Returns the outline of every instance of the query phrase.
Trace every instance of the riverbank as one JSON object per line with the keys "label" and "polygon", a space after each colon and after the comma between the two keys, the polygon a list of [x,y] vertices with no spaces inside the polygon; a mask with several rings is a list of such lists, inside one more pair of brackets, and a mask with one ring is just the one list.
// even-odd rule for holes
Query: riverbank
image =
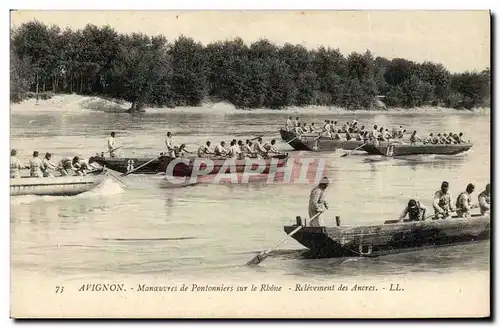
{"label": "riverbank", "polygon": [[[202,113],[212,112],[220,114],[243,113],[249,112],[262,113],[284,113],[292,115],[296,113],[302,113],[306,114],[317,113],[321,114],[334,113],[378,113],[382,112],[401,113],[456,113],[460,112],[473,113],[485,113],[489,114],[490,108],[474,108],[470,110],[459,110],[451,108],[429,106],[410,108],[390,108],[383,110],[365,110],[351,111],[344,108],[332,106],[314,106],[298,107],[292,106],[281,110],[265,109],[242,110],[229,103],[205,101],[202,106],[196,107],[156,108],[144,108],[146,113],[178,112],[195,113]],[[11,103],[10,108],[12,112],[18,113],[29,112],[50,112],[54,111],[83,112],[96,111],[100,112],[121,113],[127,113],[132,103],[121,100],[94,96],[86,96],[74,94],[59,94],[49,99],[43,100],[29,99],[25,100],[20,103]]]}

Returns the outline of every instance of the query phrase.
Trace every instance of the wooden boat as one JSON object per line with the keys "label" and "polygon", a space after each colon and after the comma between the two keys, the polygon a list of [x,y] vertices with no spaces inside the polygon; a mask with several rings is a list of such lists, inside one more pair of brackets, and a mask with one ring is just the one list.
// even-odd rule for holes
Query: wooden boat
{"label": "wooden boat", "polygon": [[[89,164],[95,163],[112,170],[122,173],[126,173],[144,164],[148,163],[134,172],[133,174],[153,174],[164,173],[169,163],[171,163],[175,158],[163,155],[156,159],[144,157],[140,158],[134,157],[111,157],[93,156],[88,159]],[[173,174],[176,176],[185,176],[190,174],[189,167],[185,164],[181,163],[177,163],[174,168]]]}
{"label": "wooden boat", "polygon": [[[310,250],[310,255],[319,258],[342,257],[372,257],[419,250],[430,248],[475,242],[475,241],[488,240],[490,236],[490,217],[477,214],[468,219],[456,217],[449,219],[419,221],[359,226],[313,227],[306,226],[296,232],[292,237]],[[296,225],[284,226],[284,231],[288,234],[302,224],[298,216]]]}
{"label": "wooden boat", "polygon": [[97,175],[75,176],[49,177],[40,178],[30,177],[10,178],[10,192],[11,196],[30,195],[70,196],[79,194],[93,189],[103,182],[107,175],[105,174],[101,174]]}
{"label": "wooden boat", "polygon": [[382,142],[377,146],[372,143],[366,144],[362,149],[368,153],[373,155],[394,156],[425,155],[455,155],[469,150],[473,145],[472,143],[454,144],[399,144],[384,142]]}
{"label": "wooden boat", "polygon": [[346,140],[335,140],[329,137],[322,136],[318,138],[318,134],[304,134],[297,138],[295,133],[281,129],[280,130],[281,138],[293,148],[299,151],[335,151],[336,149],[353,150],[363,145],[364,141],[357,140],[354,138],[348,141]]}
{"label": "wooden boat", "polygon": [[[261,174],[267,174],[280,167],[285,166],[289,155],[287,154],[276,154],[267,159],[261,159],[251,158],[238,160],[234,158],[234,166],[231,159],[217,158],[209,158],[213,163],[213,167],[210,173],[207,173],[207,175],[222,173],[239,173],[248,172],[251,170],[255,171],[259,165],[265,163],[265,167]],[[191,170],[196,166],[201,170],[206,170],[207,165],[201,161],[202,162],[196,162],[203,159],[198,158],[190,159],[189,166]],[[220,171],[224,168],[224,172]]]}
{"label": "wooden boat", "polygon": [[[220,170],[225,166],[225,173],[243,173],[245,169],[250,170],[249,164],[256,169],[259,164],[254,163],[250,160],[259,161],[255,159],[234,160],[236,166],[232,167],[228,167],[231,163],[231,159],[219,157],[214,157],[205,159],[201,158],[191,158],[187,157],[175,158],[167,156],[162,156],[158,159],[150,158],[106,158],[105,157],[89,157],[89,164],[96,163],[109,169],[122,173],[128,172],[139,166],[151,161],[151,162],[132,173],[135,174],[152,174],[165,173],[168,166],[172,161],[177,160],[173,168],[173,172],[168,172],[174,176],[190,176],[196,166],[198,168],[198,172],[202,170],[206,170],[207,166],[203,161],[212,161],[213,167],[211,171],[203,174],[208,175],[220,173]],[[273,167],[282,167],[287,163],[288,154],[275,154],[268,159],[264,159],[266,167],[262,173],[269,173]],[[230,171],[235,168],[237,172]]]}

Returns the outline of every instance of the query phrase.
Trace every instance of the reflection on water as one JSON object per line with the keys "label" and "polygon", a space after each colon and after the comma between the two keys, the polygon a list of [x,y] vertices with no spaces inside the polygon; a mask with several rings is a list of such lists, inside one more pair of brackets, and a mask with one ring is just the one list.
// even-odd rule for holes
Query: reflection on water
{"label": "reflection on water", "polygon": [[[12,267],[28,270],[89,275],[99,273],[142,274],[157,276],[181,277],[186,274],[228,276],[258,276],[263,273],[278,276],[305,276],[319,280],[334,276],[368,276],[425,272],[434,274],[452,271],[487,270],[489,265],[489,244],[485,243],[444,248],[377,258],[335,259],[308,259],[304,257],[304,248],[290,238],[257,269],[244,266],[257,252],[270,247],[285,237],[283,225],[293,223],[297,215],[306,216],[311,184],[268,184],[265,180],[247,184],[203,184],[171,189],[162,184],[163,176],[130,175],[124,179],[129,187],[123,188],[115,182],[108,182],[105,188],[73,197],[12,197],[11,202]],[[461,131],[474,142],[474,147],[466,154],[451,156],[419,156],[395,159],[379,158],[358,153],[342,158],[343,152],[322,153],[292,152],[293,158],[309,156],[317,160],[326,160],[324,175],[330,178],[331,184],[328,193],[330,208],[324,215],[325,224],[334,225],[336,215],[340,216],[343,225],[377,223],[397,218],[410,198],[416,197],[430,207],[433,195],[444,179],[450,181],[452,194],[457,195],[472,180],[478,193],[490,179],[490,116],[463,114],[446,115],[420,114],[328,114],[322,115],[301,115],[302,121],[319,123],[325,119],[344,120],[356,119],[366,126],[376,124],[384,126],[401,125],[407,129],[417,128],[420,135],[436,131]],[[133,115],[95,112],[86,114],[52,113],[34,113],[11,116],[12,147],[18,149],[22,161],[27,162],[33,150],[52,152],[55,161],[64,156],[80,155],[86,158],[105,149],[109,131],[117,131],[117,146],[124,145],[120,155],[155,154],[163,151],[166,132],[171,130],[177,143],[186,143],[190,151],[209,140],[214,144],[222,140],[245,139],[261,135],[264,139],[279,138],[278,131],[289,114],[273,113],[204,114],[160,113]],[[279,139],[279,148],[290,150],[289,146]]]}

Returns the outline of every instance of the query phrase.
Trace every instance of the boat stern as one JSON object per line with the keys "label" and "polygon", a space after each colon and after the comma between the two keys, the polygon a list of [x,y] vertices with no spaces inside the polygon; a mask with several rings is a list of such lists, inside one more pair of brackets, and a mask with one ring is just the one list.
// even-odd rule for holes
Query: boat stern
{"label": "boat stern", "polygon": [[[329,231],[333,228],[304,226],[303,228],[299,230],[291,237],[293,238],[302,245],[309,249],[309,257],[320,258],[339,257],[343,256],[345,252],[343,249],[342,245],[337,242],[330,236]],[[292,225],[284,226],[284,231],[288,234],[298,227],[298,225]]]}

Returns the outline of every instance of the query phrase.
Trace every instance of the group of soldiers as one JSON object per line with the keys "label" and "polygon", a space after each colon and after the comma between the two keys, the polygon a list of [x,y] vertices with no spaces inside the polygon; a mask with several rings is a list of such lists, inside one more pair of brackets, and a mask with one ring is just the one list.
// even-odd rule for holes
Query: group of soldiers
{"label": "group of soldiers", "polygon": [[72,158],[66,157],[61,159],[57,165],[51,161],[52,155],[47,152],[43,158],[43,159],[39,157],[39,152],[34,150],[32,157],[27,165],[23,165],[17,156],[17,149],[11,149],[10,174],[10,178],[21,178],[20,170],[25,169],[30,169],[30,177],[36,177],[40,178],[45,177],[54,177],[57,171],[60,176],[66,176],[75,175],[82,176],[87,174],[90,170],[87,163],[84,160],[77,156]]}
{"label": "group of soldiers", "polygon": [[[226,148],[226,142],[222,141],[212,149],[212,143],[209,141],[199,147],[197,151],[197,156],[200,158],[207,158],[214,156],[225,158],[243,159],[248,158],[268,158],[274,154],[278,154],[280,153],[276,147],[276,141],[274,138],[269,142],[263,143],[262,137],[258,137],[253,141],[248,139],[244,142],[240,140],[233,139],[229,144],[229,147]],[[193,152],[187,150],[185,144],[181,144],[180,146],[175,146],[173,141],[171,132],[168,132],[165,142],[167,149],[167,155],[171,157],[182,157],[186,154],[192,154]]]}
{"label": "group of soldiers", "polygon": [[255,143],[248,139],[244,142],[241,140],[232,139],[228,148],[225,147],[226,145],[225,141],[221,141],[220,144],[216,145],[212,151],[211,146],[211,142],[209,141],[199,147],[197,153],[198,157],[205,158],[212,156],[217,156],[221,157],[238,159],[253,158],[265,159],[269,158],[274,154],[280,154],[276,146],[276,141],[274,138],[269,142],[263,143],[262,137],[258,137]]}
{"label": "group of soldiers", "polygon": [[[214,156],[225,158],[245,159],[246,158],[257,158],[264,159],[269,158],[274,154],[282,154],[277,148],[275,139],[264,143],[262,137],[258,137],[251,140],[248,139],[244,142],[241,140],[232,139],[229,143],[229,147],[226,147],[226,142],[222,141],[212,149],[212,143],[209,141],[199,147],[196,153],[198,157],[203,158]],[[167,132],[165,141],[166,151],[160,154],[175,158],[179,157],[183,157],[187,154],[193,154],[194,152],[187,150],[186,144],[176,145],[173,140],[173,136],[171,132]],[[113,131],[108,139],[108,152],[111,157],[115,157],[117,149],[121,147],[115,147],[115,132]]]}
{"label": "group of soldiers", "polygon": [[[449,189],[449,182],[443,181],[440,189],[435,193],[433,202],[434,214],[426,217],[426,208],[420,201],[413,199],[410,200],[398,220],[403,222],[407,216],[407,221],[422,221],[428,218],[436,220],[441,219],[450,219],[452,213],[456,213],[458,218],[467,218],[471,217],[471,210],[478,207],[482,216],[489,216],[491,209],[491,193],[490,184],[488,183],[483,191],[478,194],[478,204],[472,204],[472,194],[476,187],[471,183],[468,184],[465,191],[461,192],[453,204],[453,198]],[[326,190],[329,184],[328,178],[324,177],[315,188],[312,189],[309,200],[309,217],[315,219],[310,222],[310,226],[322,226],[323,224],[319,215],[329,207],[326,201]]]}
{"label": "group of soldiers", "polygon": [[[471,210],[478,207],[480,211],[481,215],[490,215],[491,197],[490,192],[491,194],[490,184],[488,183],[483,191],[478,194],[478,204],[472,204],[472,193],[474,192],[475,188],[474,184],[470,183],[467,185],[465,191],[461,192],[454,202],[450,191],[449,190],[449,184],[447,181],[443,181],[440,189],[435,193],[433,202],[434,214],[433,219],[446,219],[451,217],[451,213],[455,212],[459,218],[469,218],[471,215]],[[426,207],[419,201],[411,199],[399,219],[402,220],[408,215],[408,221],[414,221],[425,220]]]}
{"label": "group of soldiers", "polygon": [[[378,141],[401,140],[407,134],[407,130],[401,126],[392,128],[392,130],[374,125],[371,130],[365,128],[364,124],[360,126],[356,120],[346,122],[341,126],[335,121],[325,120],[322,127],[317,128],[314,123],[309,124],[300,122],[299,116],[294,120],[290,117],[286,120],[285,129],[294,133],[299,136],[308,133],[318,133],[318,137],[327,137],[336,140],[344,140],[348,141],[354,139],[360,141]],[[427,138],[421,139],[415,130],[410,136],[409,140],[412,145],[418,142],[425,144],[454,144],[467,143],[462,132],[458,134],[452,132],[434,135],[432,132]]]}

